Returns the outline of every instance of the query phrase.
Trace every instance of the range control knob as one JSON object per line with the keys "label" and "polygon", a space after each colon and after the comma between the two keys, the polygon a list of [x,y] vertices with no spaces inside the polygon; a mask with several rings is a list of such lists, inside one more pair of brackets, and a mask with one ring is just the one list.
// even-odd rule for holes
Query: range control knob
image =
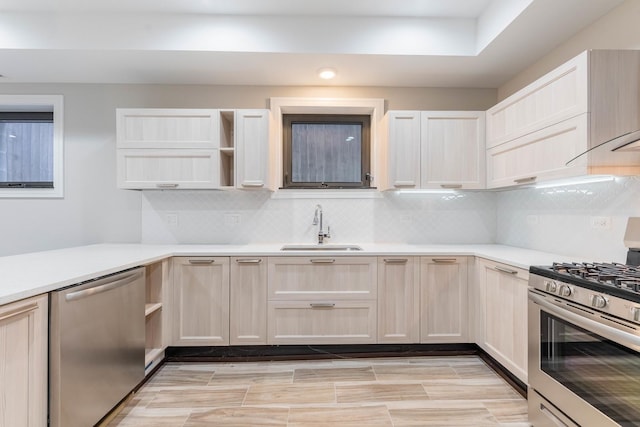
{"label": "range control knob", "polygon": [[640,307],[635,307],[633,312],[634,314],[634,318],[633,316],[634,321],[639,322],[640,322]]}
{"label": "range control knob", "polygon": [[552,280],[547,280],[549,281],[545,281],[546,289],[546,291],[552,293],[556,293],[557,289],[557,284],[556,282]]}
{"label": "range control knob", "polygon": [[568,285],[565,284],[561,285],[559,289],[558,294],[563,297],[568,297],[572,295],[573,293],[573,289]]}
{"label": "range control knob", "polygon": [[592,295],[591,302],[592,307],[597,308],[603,308],[607,306],[608,302],[606,298],[600,295]]}

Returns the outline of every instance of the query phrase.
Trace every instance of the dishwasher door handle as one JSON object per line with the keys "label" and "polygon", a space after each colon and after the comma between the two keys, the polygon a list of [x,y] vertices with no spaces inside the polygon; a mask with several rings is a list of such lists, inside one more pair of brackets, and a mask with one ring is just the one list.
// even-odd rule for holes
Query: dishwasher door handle
{"label": "dishwasher door handle", "polygon": [[129,284],[143,276],[143,270],[138,270],[138,271],[121,276],[110,277],[98,280],[92,287],[70,293],[65,296],[65,301],[72,301],[84,298],[104,292]]}

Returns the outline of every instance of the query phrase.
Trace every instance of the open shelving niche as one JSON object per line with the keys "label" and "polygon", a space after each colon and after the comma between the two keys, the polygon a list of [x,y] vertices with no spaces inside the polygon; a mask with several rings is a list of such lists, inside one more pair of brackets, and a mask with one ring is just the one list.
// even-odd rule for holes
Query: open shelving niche
{"label": "open shelving niche", "polygon": [[220,155],[220,186],[233,188],[235,185],[234,175],[235,177],[235,133],[234,124],[235,110],[220,110],[220,143],[219,147]]}
{"label": "open shelving niche", "polygon": [[168,262],[164,260],[146,266],[145,301],[145,376],[149,374],[164,358],[165,343],[163,337],[163,319],[166,315],[166,309],[163,308],[163,301],[167,301],[165,296],[166,290],[165,284],[168,277]]}

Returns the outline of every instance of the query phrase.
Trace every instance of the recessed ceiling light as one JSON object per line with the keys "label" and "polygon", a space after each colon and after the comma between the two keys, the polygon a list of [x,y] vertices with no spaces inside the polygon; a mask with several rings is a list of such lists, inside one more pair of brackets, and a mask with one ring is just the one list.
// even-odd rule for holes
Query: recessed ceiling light
{"label": "recessed ceiling light", "polygon": [[337,75],[336,70],[332,68],[321,68],[318,72],[318,76],[323,79],[327,80],[332,79]]}

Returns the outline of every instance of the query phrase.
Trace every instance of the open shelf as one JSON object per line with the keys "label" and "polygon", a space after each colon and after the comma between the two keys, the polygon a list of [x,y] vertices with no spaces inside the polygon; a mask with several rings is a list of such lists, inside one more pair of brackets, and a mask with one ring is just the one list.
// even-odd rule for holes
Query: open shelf
{"label": "open shelf", "polygon": [[164,358],[165,343],[163,337],[163,323],[166,316],[163,309],[163,302],[166,297],[165,283],[167,279],[168,271],[168,261],[164,260],[146,266],[145,313],[145,375],[152,371]]}
{"label": "open shelf", "polygon": [[146,303],[145,306],[145,317],[148,317],[155,312],[161,309],[162,307],[162,303],[160,302],[156,302],[158,303]]}
{"label": "open shelf", "polygon": [[235,110],[220,110],[220,143],[219,147],[220,153],[220,187],[235,187],[235,137],[234,133],[235,119]]}

